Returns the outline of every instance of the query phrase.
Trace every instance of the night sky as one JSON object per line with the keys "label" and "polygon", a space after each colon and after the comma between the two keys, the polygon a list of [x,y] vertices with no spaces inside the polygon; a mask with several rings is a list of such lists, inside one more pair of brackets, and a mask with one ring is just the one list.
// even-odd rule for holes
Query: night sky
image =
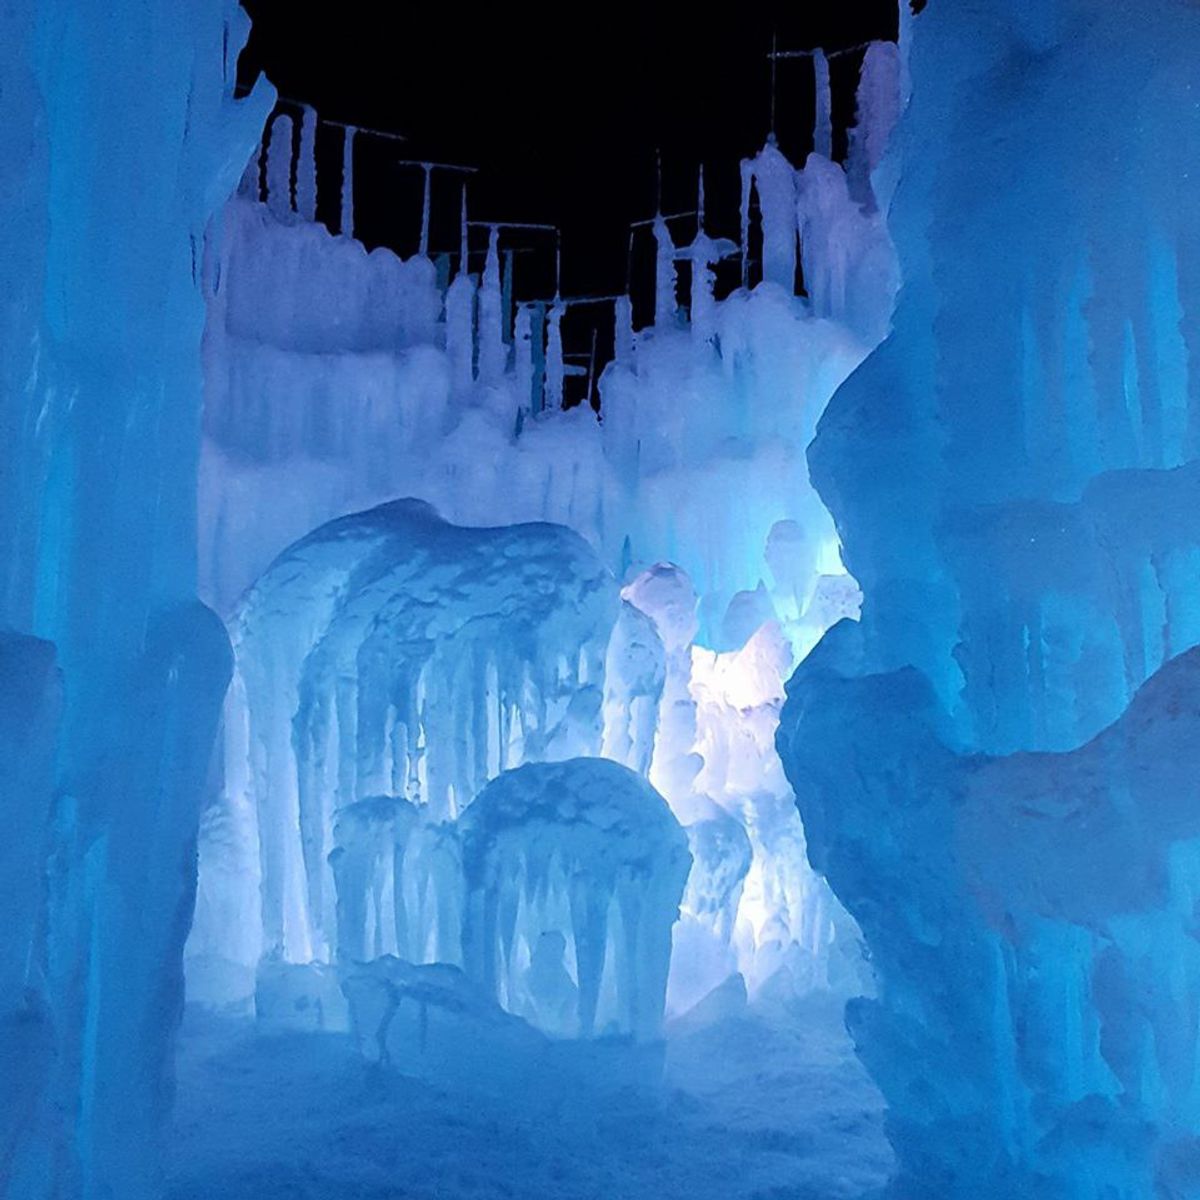
{"label": "night sky", "polygon": [[[242,0],[254,23],[240,66],[243,84],[263,71],[284,96],[312,103],[324,118],[405,134],[404,144],[361,136],[356,143],[356,233],[368,245],[387,245],[407,256],[417,248],[422,173],[395,165],[398,158],[443,160],[479,168],[469,181],[471,219],[555,223],[561,230],[564,295],[623,292],[629,267],[629,223],[654,214],[657,149],[662,154],[664,210],[694,210],[698,164],[705,163],[709,232],[737,237],[738,226],[738,160],[761,146],[769,125],[772,37],[781,50],[846,47],[896,34],[896,0],[796,0],[783,4],[718,4],[729,16],[698,18],[699,6],[649,4],[463,6],[446,2],[382,5],[376,0],[296,4],[275,0]],[[810,59],[779,62],[776,86],[776,125],[781,145],[794,162],[802,162],[811,141],[812,73]],[[515,267],[518,298],[535,298],[553,292],[553,236],[530,234]],[[323,125],[318,134],[319,215],[337,229],[342,131]],[[432,251],[456,250],[460,178],[434,176]],[[840,134],[853,118],[853,91],[861,56],[851,53],[832,60],[835,115]],[[651,250],[648,238],[636,242],[632,270],[635,295],[646,290]],[[481,261],[487,233],[479,230],[472,244]]]}

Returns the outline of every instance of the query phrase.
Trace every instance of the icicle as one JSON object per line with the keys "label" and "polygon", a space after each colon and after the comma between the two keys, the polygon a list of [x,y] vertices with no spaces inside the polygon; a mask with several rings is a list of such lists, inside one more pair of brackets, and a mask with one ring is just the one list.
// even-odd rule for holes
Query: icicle
{"label": "icicle", "polygon": [[274,120],[270,129],[267,153],[267,203],[272,213],[283,221],[290,221],[292,212],[291,182],[293,131],[293,121],[287,114],[280,114]]}
{"label": "icicle", "polygon": [[550,309],[548,321],[546,360],[545,408],[551,411],[561,410],[563,405],[565,365],[561,332],[561,321],[566,308],[558,301]]}
{"label": "icicle", "polygon": [[741,286],[746,289],[749,285],[749,254],[750,198],[752,186],[752,168],[750,160],[742,160],[740,164],[741,185],[740,204]]}
{"label": "icicle", "polygon": [[829,62],[823,50],[815,49],[812,57],[815,91],[815,119],[813,139],[813,152],[829,159],[833,158],[832,98]]}
{"label": "icicle", "polygon": [[665,219],[660,213],[655,217],[653,229],[656,242],[655,325],[664,328],[674,321],[677,306],[675,256],[675,248]]}
{"label": "icicle", "polygon": [[469,274],[469,233],[467,199],[467,190],[465,184],[462,188],[461,201],[460,255],[458,272],[460,276]]}
{"label": "icicle", "polygon": [[519,412],[528,412],[534,410],[534,403],[532,390],[534,377],[531,312],[527,305],[520,305],[517,311],[514,332],[514,365],[515,385]]}
{"label": "icicle", "polygon": [[500,276],[499,229],[494,225],[490,228],[488,250],[479,297],[479,378],[484,383],[499,384],[503,376],[506,358],[502,312],[502,293]]}
{"label": "icicle", "polygon": [[301,121],[299,151],[296,173],[296,209],[303,220],[315,222],[317,187],[315,145],[317,118],[315,108],[305,105]]}
{"label": "icicle", "polygon": [[354,234],[354,177],[353,156],[356,128],[348,125],[344,132],[342,170],[341,211],[341,235],[352,238]]}
{"label": "icicle", "polygon": [[[431,206],[431,183],[432,167],[426,163],[423,167],[423,200],[419,247],[418,253],[423,257],[428,257],[429,247],[430,216]],[[464,190],[464,204],[465,202],[465,188]]]}

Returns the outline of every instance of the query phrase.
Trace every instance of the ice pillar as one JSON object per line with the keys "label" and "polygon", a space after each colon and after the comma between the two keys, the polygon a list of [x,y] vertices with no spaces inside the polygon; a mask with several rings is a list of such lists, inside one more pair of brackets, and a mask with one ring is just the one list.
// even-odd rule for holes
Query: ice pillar
{"label": "ice pillar", "polygon": [[316,143],[317,114],[312,106],[305,105],[302,113],[296,173],[296,210],[303,220],[313,222],[316,218],[317,186]]}
{"label": "ice pillar", "polygon": [[354,145],[357,131],[354,126],[347,126],[344,131],[342,166],[342,180],[340,214],[340,229],[342,236],[349,238],[354,237]]}

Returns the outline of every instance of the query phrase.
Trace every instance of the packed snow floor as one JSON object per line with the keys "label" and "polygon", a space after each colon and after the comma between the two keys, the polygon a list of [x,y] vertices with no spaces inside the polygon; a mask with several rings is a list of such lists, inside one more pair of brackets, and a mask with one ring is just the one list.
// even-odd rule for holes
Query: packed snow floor
{"label": "packed snow floor", "polygon": [[189,1015],[180,1043],[177,1109],[170,1151],[168,1200],[500,1200],[676,1200],[831,1200],[868,1195],[886,1179],[892,1158],[882,1132],[882,1101],[854,1055],[836,1006],[809,1004],[771,1018],[747,1012],[702,1029],[677,1031],[667,1042],[660,1083],[646,1053],[620,1043],[557,1043],[555,1071],[523,1069],[516,1044],[460,1041],[457,1072],[440,1060],[371,1067],[358,1057],[348,1036],[312,1032],[265,1033],[250,1022]]}

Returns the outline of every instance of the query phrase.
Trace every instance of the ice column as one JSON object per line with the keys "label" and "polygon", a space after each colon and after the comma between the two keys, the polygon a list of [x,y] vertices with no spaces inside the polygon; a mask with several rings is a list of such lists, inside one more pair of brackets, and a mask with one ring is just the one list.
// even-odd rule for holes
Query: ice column
{"label": "ice column", "polygon": [[342,166],[342,180],[340,214],[340,229],[342,236],[349,238],[354,237],[354,146],[357,130],[352,126],[347,126],[344,131]]}
{"label": "ice column", "polygon": [[272,213],[281,220],[291,220],[293,210],[291,181],[293,149],[293,121],[287,114],[278,114],[271,124],[267,152],[266,184],[267,188],[267,203]]}
{"label": "ice column", "polygon": [[481,382],[495,386],[499,384],[503,378],[507,355],[504,337],[499,249],[499,228],[493,225],[489,231],[488,251],[479,296],[479,377]]}
{"label": "ice column", "polygon": [[[145,1200],[160,1195],[158,1136],[169,1106],[173,1034],[182,998],[181,956],[194,884],[191,862],[214,730],[229,670],[228,641],[219,621],[195,601],[195,508],[204,310],[198,279],[206,222],[234,190],[270,107],[265,84],[239,105],[233,99],[237,53],[249,21],[233,3],[17,1],[0,16],[0,62],[8,126],[20,126],[27,153],[14,164],[4,143],[5,232],[0,235],[0,277],[7,287],[0,325],[0,362],[27,365],[22,385],[0,401],[16,435],[3,457],[21,451],[21,478],[4,495],[4,526],[37,530],[21,563],[0,562],[4,582],[29,571],[36,583],[31,602],[5,609],[1,621],[55,645],[64,683],[52,816],[35,852],[22,831],[5,833],[6,853],[37,853],[36,873],[47,889],[34,958],[43,965],[41,1009],[51,1015],[55,1041],[47,1104],[29,1104],[16,1144],[4,1145],[0,1194],[24,1200],[78,1196]],[[1,725],[15,706],[31,717],[50,699],[45,649],[30,652],[16,677],[2,680]],[[23,805],[36,814],[47,729],[36,717],[19,768],[29,779]],[[3,1105],[26,1103],[37,1084],[38,1066],[6,1059]],[[30,864],[5,863],[3,888],[30,874]],[[30,1052],[46,1026],[30,1021]],[[26,333],[36,335],[37,359],[27,358]]]}
{"label": "ice column", "polygon": [[665,329],[674,323],[677,307],[677,284],[675,262],[675,247],[666,221],[660,212],[654,219],[653,230],[656,244],[655,325]]}
{"label": "ice column", "polygon": [[476,290],[474,281],[469,272],[469,250],[466,190],[464,186],[462,194],[461,243],[458,271],[445,296],[445,332],[447,353],[450,359],[452,385],[457,392],[464,393],[470,390],[474,377],[474,314]]}
{"label": "ice column", "polygon": [[305,105],[302,112],[298,154],[296,166],[296,209],[301,218],[310,222],[316,219],[317,184],[316,143],[317,114],[313,106]]}
{"label": "ice column", "polygon": [[815,93],[815,116],[813,140],[813,152],[827,159],[833,159],[833,133],[832,100],[829,60],[822,49],[815,49],[812,58]]}

